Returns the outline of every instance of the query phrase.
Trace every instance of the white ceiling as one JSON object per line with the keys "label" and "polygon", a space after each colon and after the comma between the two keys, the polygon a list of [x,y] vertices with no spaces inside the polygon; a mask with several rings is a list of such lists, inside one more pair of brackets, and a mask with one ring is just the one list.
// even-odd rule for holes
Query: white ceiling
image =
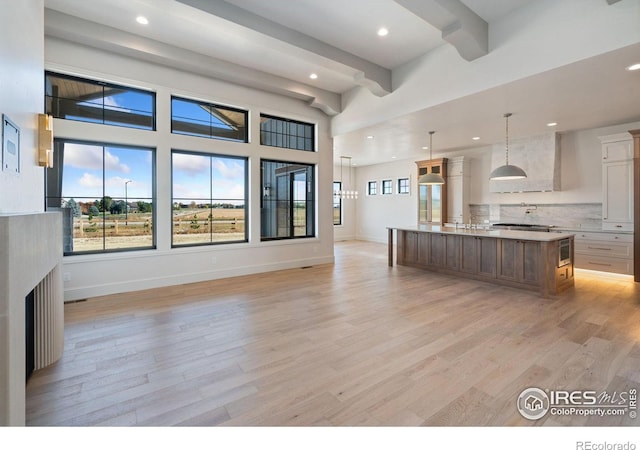
{"label": "white ceiling", "polygon": [[[451,3],[471,10],[473,15],[491,24],[533,5],[535,0],[328,0],[46,0],[45,31],[49,35],[156,61],[164,51],[162,63],[171,64],[171,55],[193,55],[191,70],[276,92],[284,92],[313,104],[330,114],[339,113],[342,96],[356,88],[365,87],[382,96],[391,91],[394,70],[411,65],[413,61],[442,46],[451,44],[444,40],[440,30],[401,5],[406,3],[417,5]],[[624,71],[624,67],[640,59],[640,47],[635,45],[421,110],[335,136],[336,156],[347,153],[360,165],[418,156],[429,139],[425,125],[438,131],[434,138],[434,147],[442,152],[494,143],[504,138],[503,113],[512,111],[511,127],[515,136],[538,134],[550,120],[557,121],[559,132],[640,120],[640,73]],[[380,26],[389,28],[389,35],[382,39],[375,33]],[[146,15],[150,23],[146,26],[136,24],[137,15]],[[185,61],[176,56],[175,66],[186,67]],[[317,80],[308,79],[311,72],[319,74]],[[186,49],[190,52],[169,52],[170,49]],[[476,135],[481,137],[480,141],[470,141]]]}

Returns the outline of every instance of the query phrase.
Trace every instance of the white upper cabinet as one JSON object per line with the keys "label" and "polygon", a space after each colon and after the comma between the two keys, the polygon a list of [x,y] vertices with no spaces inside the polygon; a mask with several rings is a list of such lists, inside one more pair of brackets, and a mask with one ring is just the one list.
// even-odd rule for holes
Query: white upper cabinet
{"label": "white upper cabinet", "polygon": [[631,136],[627,133],[600,137],[602,144],[602,211],[603,229],[608,230],[629,231],[633,230],[633,150],[633,142]]}

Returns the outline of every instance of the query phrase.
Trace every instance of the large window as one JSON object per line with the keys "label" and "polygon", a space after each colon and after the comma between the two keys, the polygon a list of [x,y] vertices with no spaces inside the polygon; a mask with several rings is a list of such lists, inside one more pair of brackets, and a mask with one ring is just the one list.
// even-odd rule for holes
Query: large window
{"label": "large window", "polygon": [[261,145],[278,147],[308,151],[315,151],[314,125],[298,121],[261,114],[260,119],[260,141]]}
{"label": "large window", "polygon": [[203,245],[247,241],[246,213],[247,209],[247,184],[248,166],[246,158],[173,150],[172,155],[172,205],[173,209],[172,220],[173,225],[172,246]]}
{"label": "large window", "polygon": [[46,206],[48,210],[63,208],[64,226],[64,254],[93,253],[134,249],[153,248],[155,244],[154,230],[155,192],[154,168],[155,150],[148,148],[114,145],[102,143],[55,139],[54,167],[46,170]]}
{"label": "large window", "polygon": [[333,225],[342,225],[342,199],[340,193],[342,189],[342,182],[338,181],[333,181]]}
{"label": "large window", "polygon": [[151,130],[155,130],[155,93],[119,85],[46,72],[45,77],[45,112],[57,118]]}
{"label": "large window", "polygon": [[315,191],[314,166],[308,164],[261,160],[261,184],[262,188],[261,207],[261,236],[263,240],[311,237],[315,236]]}
{"label": "large window", "polygon": [[240,142],[248,142],[247,123],[247,111],[208,103],[176,97],[172,97],[171,108],[172,108],[171,127],[172,133]]}

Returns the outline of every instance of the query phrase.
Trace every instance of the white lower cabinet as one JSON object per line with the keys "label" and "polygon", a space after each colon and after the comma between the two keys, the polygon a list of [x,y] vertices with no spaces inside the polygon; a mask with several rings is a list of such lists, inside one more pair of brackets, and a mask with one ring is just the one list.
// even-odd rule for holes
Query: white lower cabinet
{"label": "white lower cabinet", "polygon": [[579,232],[575,234],[574,245],[575,267],[578,268],[633,275],[633,235],[624,233],[599,233]]}

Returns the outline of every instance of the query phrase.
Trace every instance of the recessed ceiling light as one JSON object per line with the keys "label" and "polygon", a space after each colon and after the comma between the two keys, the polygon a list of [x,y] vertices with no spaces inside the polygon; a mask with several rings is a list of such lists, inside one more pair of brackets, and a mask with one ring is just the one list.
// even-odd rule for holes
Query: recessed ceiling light
{"label": "recessed ceiling light", "polygon": [[373,139],[375,137],[373,135],[369,135],[365,138],[369,139]]}
{"label": "recessed ceiling light", "polygon": [[427,150],[428,148],[428,146],[423,146],[422,148],[423,150]]}
{"label": "recessed ceiling light", "polygon": [[636,63],[627,67],[627,70],[631,71],[640,70],[640,63]]}
{"label": "recessed ceiling light", "polygon": [[472,137],[472,140],[476,141],[481,139],[480,138],[479,136],[478,136],[474,136],[476,137]]}
{"label": "recessed ceiling light", "polygon": [[557,125],[557,123],[555,122],[549,122],[551,123],[547,123],[548,128],[549,127],[553,127]]}
{"label": "recessed ceiling light", "polygon": [[313,79],[317,79],[318,77],[319,76],[315,73],[311,73],[313,74],[310,74],[309,78]]}
{"label": "recessed ceiling light", "polygon": [[136,19],[136,20],[139,24],[146,25],[149,23],[148,19],[146,17],[142,16],[138,16]]}
{"label": "recessed ceiling light", "polygon": [[396,159],[397,157],[396,156],[392,156],[392,159]]}
{"label": "recessed ceiling light", "polygon": [[384,37],[384,36],[388,35],[389,31],[387,28],[383,27],[381,27],[377,32],[378,36]]}

